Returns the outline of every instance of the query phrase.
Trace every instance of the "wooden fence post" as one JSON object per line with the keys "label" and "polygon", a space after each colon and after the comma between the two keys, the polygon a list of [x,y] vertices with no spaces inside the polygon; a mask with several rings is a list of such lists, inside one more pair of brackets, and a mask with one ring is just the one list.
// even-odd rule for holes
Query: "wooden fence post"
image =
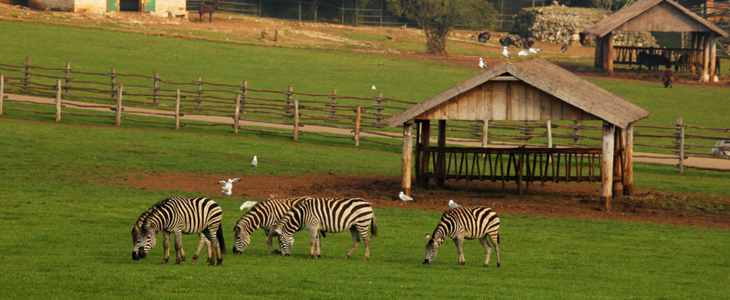
{"label": "wooden fence post", "polygon": [[30,60],[29,56],[26,56],[25,70],[24,83],[24,90],[28,91],[28,87],[30,78]]}
{"label": "wooden fence post", "polygon": [[552,137],[552,133],[551,120],[546,120],[546,128],[547,144],[547,148],[552,148],[553,144]]}
{"label": "wooden fence post", "polygon": [[57,80],[56,93],[56,120],[57,122],[61,120],[62,113],[61,108],[61,97],[62,91],[61,84],[61,80]]}
{"label": "wooden fence post", "polygon": [[295,99],[293,100],[294,104],[294,135],[293,139],[296,140],[298,140],[299,130],[299,116],[298,99]]}
{"label": "wooden fence post", "polygon": [[122,102],[123,85],[122,84],[118,84],[117,96],[116,103],[116,110],[115,125],[117,125],[117,126],[121,124],[121,120]]}
{"label": "wooden fence post", "polygon": [[292,96],[293,92],[293,88],[290,84],[287,89],[286,96],[287,96],[286,100],[287,106],[285,109],[286,113],[290,113],[289,108],[290,110],[290,106],[292,106],[293,101]]}
{"label": "wooden fence post", "polygon": [[574,139],[574,144],[579,144],[581,138],[577,136],[581,135],[580,134],[580,131],[578,127],[580,125],[580,121],[573,121],[575,127],[573,131],[574,136],[573,141]]}
{"label": "wooden fence post", "polygon": [[176,130],[180,128],[180,124],[179,115],[181,94],[180,89],[177,89],[176,92],[175,114],[175,128]]}
{"label": "wooden fence post", "polygon": [[487,119],[485,119],[483,123],[482,144],[482,148],[487,148],[488,146],[488,134],[489,120]]}
{"label": "wooden fence post", "polygon": [[336,120],[337,109],[336,111],[337,101],[336,92],[333,88],[333,94],[330,98],[332,99],[332,101],[330,105],[332,109],[331,114],[331,118],[334,120]]}
{"label": "wooden fence post", "polygon": [[234,133],[238,133],[239,129],[240,110],[241,102],[241,94],[236,93],[236,101],[234,117]]}
{"label": "wooden fence post", "polygon": [[601,200],[601,211],[610,211],[611,207],[613,180],[613,169],[615,134],[615,125],[614,125],[605,121],[603,123],[603,139],[602,146],[601,169],[601,183],[602,187]]}
{"label": "wooden fence post", "polygon": [[445,157],[446,153],[443,150],[445,146],[446,120],[438,120],[438,134],[437,145],[439,152],[437,158],[436,166],[434,166],[435,172],[436,182],[437,186],[444,188],[446,178],[445,161]]}
{"label": "wooden fence post", "polygon": [[[115,68],[111,68],[110,76],[111,82],[111,88],[113,91],[116,87],[117,89],[116,80],[116,75]],[[116,96],[112,93],[111,96],[112,97]]]}
{"label": "wooden fence post", "polygon": [[679,173],[683,173],[684,169],[684,160],[685,132],[685,128],[682,124],[682,117],[678,116],[676,120],[676,125],[678,128],[678,138],[677,136],[679,147],[679,162],[678,166],[679,170]]}
{"label": "wooden fence post", "polygon": [[0,115],[4,114],[3,113],[3,109],[4,93],[4,73],[0,73]]}
{"label": "wooden fence post", "polygon": [[378,126],[382,128],[382,124],[381,123],[383,118],[382,117],[382,113],[384,109],[383,104],[382,92],[378,92],[376,97],[375,99],[377,102],[376,108],[377,110],[377,118]]}
{"label": "wooden fence post", "polygon": [[153,87],[154,85],[153,92],[153,105],[157,106],[158,105],[159,105],[158,93],[159,91],[159,74],[156,72],[154,72],[153,82],[154,80]]}
{"label": "wooden fence post", "polygon": [[198,84],[197,95],[198,93],[197,104],[197,108],[199,109],[203,100],[202,97],[203,93],[202,86],[202,77],[198,77],[197,86]]}
{"label": "wooden fence post", "polygon": [[241,90],[242,90],[241,99],[241,114],[246,114],[246,109],[247,91],[247,87],[248,83],[247,80],[244,80],[243,83]]}
{"label": "wooden fence post", "polygon": [[360,136],[361,116],[361,105],[357,103],[356,107],[356,111],[355,130],[355,146],[359,146],[360,144]]}
{"label": "wooden fence post", "polygon": [[411,195],[411,177],[412,155],[412,135],[413,119],[403,123],[403,139],[402,162],[402,186],[403,192],[407,195]]}
{"label": "wooden fence post", "polygon": [[623,194],[626,196],[633,196],[633,127],[633,123],[629,123],[625,131],[626,132],[625,137],[625,156],[624,179],[624,187]]}
{"label": "wooden fence post", "polygon": [[70,87],[71,79],[70,75],[71,71],[70,65],[70,61],[67,61],[65,71],[64,69],[65,75],[65,95],[68,96],[70,95]]}

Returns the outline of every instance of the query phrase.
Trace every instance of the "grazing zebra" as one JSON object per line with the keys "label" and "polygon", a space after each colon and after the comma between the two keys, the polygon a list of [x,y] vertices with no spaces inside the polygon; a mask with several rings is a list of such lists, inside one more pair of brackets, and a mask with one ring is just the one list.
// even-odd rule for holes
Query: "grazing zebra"
{"label": "grazing zebra", "polygon": [[486,257],[483,267],[487,267],[492,250],[487,239],[491,240],[496,251],[497,261],[497,268],[501,265],[499,254],[499,229],[500,221],[498,215],[488,207],[480,206],[475,207],[466,207],[456,208],[443,214],[439,223],[433,233],[433,238],[427,236],[426,253],[423,264],[430,264],[436,256],[439,247],[447,237],[451,237],[457,246],[459,257],[459,265],[464,265],[465,261],[462,247],[464,239],[473,239],[478,238],[486,251]]}
{"label": "grazing zebra", "polygon": [[303,197],[284,199],[269,199],[256,204],[234,224],[235,242],[233,249],[233,253],[240,254],[244,251],[249,243],[252,232],[260,228],[264,229],[267,236],[266,242],[270,250],[270,255],[279,251],[274,250],[272,244],[272,236],[269,236],[269,231],[278,223],[280,218],[290,210],[295,205],[306,199],[310,199],[310,197],[305,196]]}
{"label": "grazing zebra", "polygon": [[344,231],[349,228],[353,238],[354,246],[347,255],[347,259],[351,258],[360,243],[360,235],[365,242],[366,249],[364,260],[369,259],[370,243],[370,237],[367,231],[372,222],[371,232],[373,237],[377,236],[377,226],[371,205],[362,199],[358,198],[313,198],[302,201],[285,214],[276,226],[270,231],[269,236],[279,235],[281,253],[286,256],[290,254],[294,241],[292,236],[295,231],[306,230],[310,232],[310,257],[321,257],[321,242],[318,232],[327,232],[336,233]]}
{"label": "grazing zebra", "polygon": [[162,264],[166,264],[169,258],[170,234],[175,234],[176,265],[185,260],[185,256],[182,245],[181,234],[202,234],[198,250],[200,251],[205,238],[210,241],[208,263],[213,266],[214,262],[213,254],[217,254],[217,264],[222,265],[222,253],[225,246],[221,225],[222,212],[220,206],[212,200],[207,198],[181,198],[173,197],[159,202],[151,207],[139,217],[132,227],[133,247],[132,259],[137,260],[145,258],[148,252],[155,246],[157,234],[162,231],[164,239],[164,258]]}

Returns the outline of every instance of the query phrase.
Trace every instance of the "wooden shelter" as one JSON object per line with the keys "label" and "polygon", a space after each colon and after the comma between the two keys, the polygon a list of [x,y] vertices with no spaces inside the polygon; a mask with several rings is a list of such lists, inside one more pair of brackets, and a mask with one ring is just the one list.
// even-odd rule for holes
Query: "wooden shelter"
{"label": "wooden shelter", "polygon": [[[595,66],[607,70],[609,74],[613,73],[614,64],[638,64],[638,54],[642,52],[666,56],[676,65],[682,55],[686,55],[690,61],[681,64],[689,64],[693,70],[696,65],[701,66],[703,71],[701,81],[707,82],[715,72],[716,43],[718,37],[730,37],[728,33],[711,23],[703,19],[681,5],[671,0],[638,0],[637,2],[607,17],[593,26],[585,30],[586,34],[596,35]],[[687,48],[669,48],[613,47],[614,31],[691,32],[691,45]]]}
{"label": "wooden shelter", "polygon": [[[595,158],[600,159],[601,172],[603,209],[610,210],[610,200],[614,193],[632,194],[633,181],[632,152],[633,123],[648,116],[648,111],[605,90],[541,58],[535,57],[517,62],[506,62],[486,70],[478,75],[440,93],[390,118],[387,123],[391,128],[403,123],[403,144],[402,187],[406,194],[410,194],[412,161],[412,131],[415,123],[417,131],[415,168],[417,181],[426,186],[432,177],[441,186],[446,179],[491,180],[511,181],[517,182],[519,192],[523,181],[528,185],[534,181],[592,181]],[[510,148],[487,148],[483,140],[483,148],[445,147],[446,120],[484,121],[484,137],[487,137],[488,121],[509,120],[535,121],[540,120],[603,120],[603,149],[522,147]],[[429,144],[431,120],[439,120],[437,148]],[[583,157],[588,157],[590,168],[588,177],[583,175]],[[503,157],[507,157],[507,171],[504,170]],[[561,156],[565,167],[561,173]]]}

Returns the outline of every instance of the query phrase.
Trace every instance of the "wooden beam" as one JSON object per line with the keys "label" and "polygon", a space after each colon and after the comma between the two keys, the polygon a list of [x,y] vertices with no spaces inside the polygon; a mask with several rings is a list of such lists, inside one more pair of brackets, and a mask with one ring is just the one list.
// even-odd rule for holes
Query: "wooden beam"
{"label": "wooden beam", "polygon": [[413,120],[403,123],[403,142],[402,165],[402,189],[405,194],[411,196],[411,178],[412,144],[412,134]]}
{"label": "wooden beam", "polygon": [[629,123],[629,124],[625,130],[625,154],[624,179],[624,185],[623,194],[626,196],[633,196],[633,123]]}
{"label": "wooden beam", "polygon": [[611,207],[613,175],[614,145],[615,140],[614,136],[616,127],[614,125],[604,121],[603,124],[603,139],[602,148],[601,171],[601,211],[610,211]]}
{"label": "wooden beam", "polygon": [[712,35],[709,40],[709,67],[709,82],[715,82],[714,77],[715,79],[715,74],[717,66],[716,63],[716,53],[717,37],[714,35]]}
{"label": "wooden beam", "polygon": [[62,93],[61,86],[61,80],[57,80],[56,93],[56,120],[57,122],[61,120],[62,112],[61,105],[62,107],[61,98]]}
{"label": "wooden beam", "polygon": [[710,78],[709,70],[710,42],[711,38],[708,38],[706,35],[703,40],[703,66],[702,75],[700,79],[701,82],[709,82]]}
{"label": "wooden beam", "polygon": [[415,120],[415,146],[414,152],[415,154],[415,163],[414,167],[415,173],[415,183],[421,183],[422,179],[423,179],[421,170],[422,166],[423,150],[421,136],[422,128],[424,120]]}
{"label": "wooden beam", "polygon": [[595,46],[594,67],[599,68],[603,68],[602,60],[603,54],[603,37],[596,36]]}
{"label": "wooden beam", "polygon": [[421,132],[422,150],[422,155],[423,159],[421,162],[421,173],[422,171],[421,183],[424,188],[428,188],[428,178],[426,175],[428,174],[430,159],[430,138],[431,124],[431,120],[425,120],[422,124]]}
{"label": "wooden beam", "polygon": [[483,123],[483,128],[482,143],[482,147],[484,148],[488,147],[488,134],[489,120],[487,119],[485,119]]}
{"label": "wooden beam", "polygon": [[614,37],[613,33],[609,33],[605,38],[606,47],[604,48],[606,59],[606,69],[608,72],[609,76],[612,76],[614,71],[613,64],[614,53],[613,44],[613,37]]}
{"label": "wooden beam", "polygon": [[239,129],[240,116],[241,96],[242,95],[237,93],[236,96],[236,100],[234,116],[234,133],[238,133]]}
{"label": "wooden beam", "polygon": [[293,140],[298,140],[299,130],[299,114],[298,99],[294,99],[293,101],[294,111],[294,123]]}
{"label": "wooden beam", "polygon": [[118,84],[117,94],[116,101],[116,110],[115,125],[119,126],[121,123],[122,100],[123,89],[123,85],[122,84]]}
{"label": "wooden beam", "polygon": [[[437,160],[437,166],[435,166],[436,172],[435,170],[436,180],[437,186],[442,187],[444,186],[446,172],[445,167],[445,152],[439,152]],[[446,120],[439,120],[438,133],[438,142],[437,146],[439,150],[445,147]]]}
{"label": "wooden beam", "polygon": [[623,144],[622,139],[623,133],[621,128],[615,127],[614,138],[614,147],[613,171],[613,175],[612,194],[615,199],[623,195],[623,183],[622,164],[621,166],[623,151]]}

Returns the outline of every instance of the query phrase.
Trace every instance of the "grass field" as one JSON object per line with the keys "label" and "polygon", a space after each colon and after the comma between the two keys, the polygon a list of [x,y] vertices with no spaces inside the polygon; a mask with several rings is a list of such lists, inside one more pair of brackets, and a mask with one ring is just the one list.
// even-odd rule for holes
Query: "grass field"
{"label": "grass field", "polygon": [[[360,248],[351,261],[343,259],[351,244],[349,234],[330,234],[323,241],[323,258],[309,261],[306,233],[297,233],[292,257],[269,256],[262,233],[256,232],[248,249],[240,256],[230,254],[233,237],[231,224],[241,216],[238,207],[244,199],[228,199],[212,194],[224,210],[223,223],[228,252],[223,267],[213,268],[200,263],[161,266],[162,246],[157,246],[145,260],[132,261],[129,226],[150,204],[169,196],[204,196],[197,193],[152,190],[94,184],[124,180],[123,172],[197,172],[215,174],[246,173],[270,175],[316,173],[328,171],[339,173],[398,174],[398,153],[325,146],[243,134],[238,137],[222,134],[73,126],[41,122],[18,121],[2,118],[0,122],[4,142],[0,144],[0,199],[4,207],[0,212],[4,230],[0,234],[0,281],[4,299],[75,298],[227,298],[410,298],[530,298],[553,299],[579,298],[602,299],[718,299],[730,292],[730,286],[721,282],[730,275],[730,251],[725,245],[730,233],[725,230],[634,223],[543,218],[502,215],[501,248],[502,268],[496,269],[494,253],[490,268],[480,268],[485,253],[476,240],[465,243],[466,266],[458,266],[455,247],[448,240],[431,266],[420,265],[424,257],[425,233],[433,231],[440,214],[432,211],[375,208],[380,233],[373,241],[371,261],[361,261],[364,250]],[[240,167],[239,160],[247,161],[253,151],[266,153],[265,164],[255,169]],[[184,242],[189,258],[197,244],[197,236],[185,236]],[[296,162],[291,151],[296,151]]]}

